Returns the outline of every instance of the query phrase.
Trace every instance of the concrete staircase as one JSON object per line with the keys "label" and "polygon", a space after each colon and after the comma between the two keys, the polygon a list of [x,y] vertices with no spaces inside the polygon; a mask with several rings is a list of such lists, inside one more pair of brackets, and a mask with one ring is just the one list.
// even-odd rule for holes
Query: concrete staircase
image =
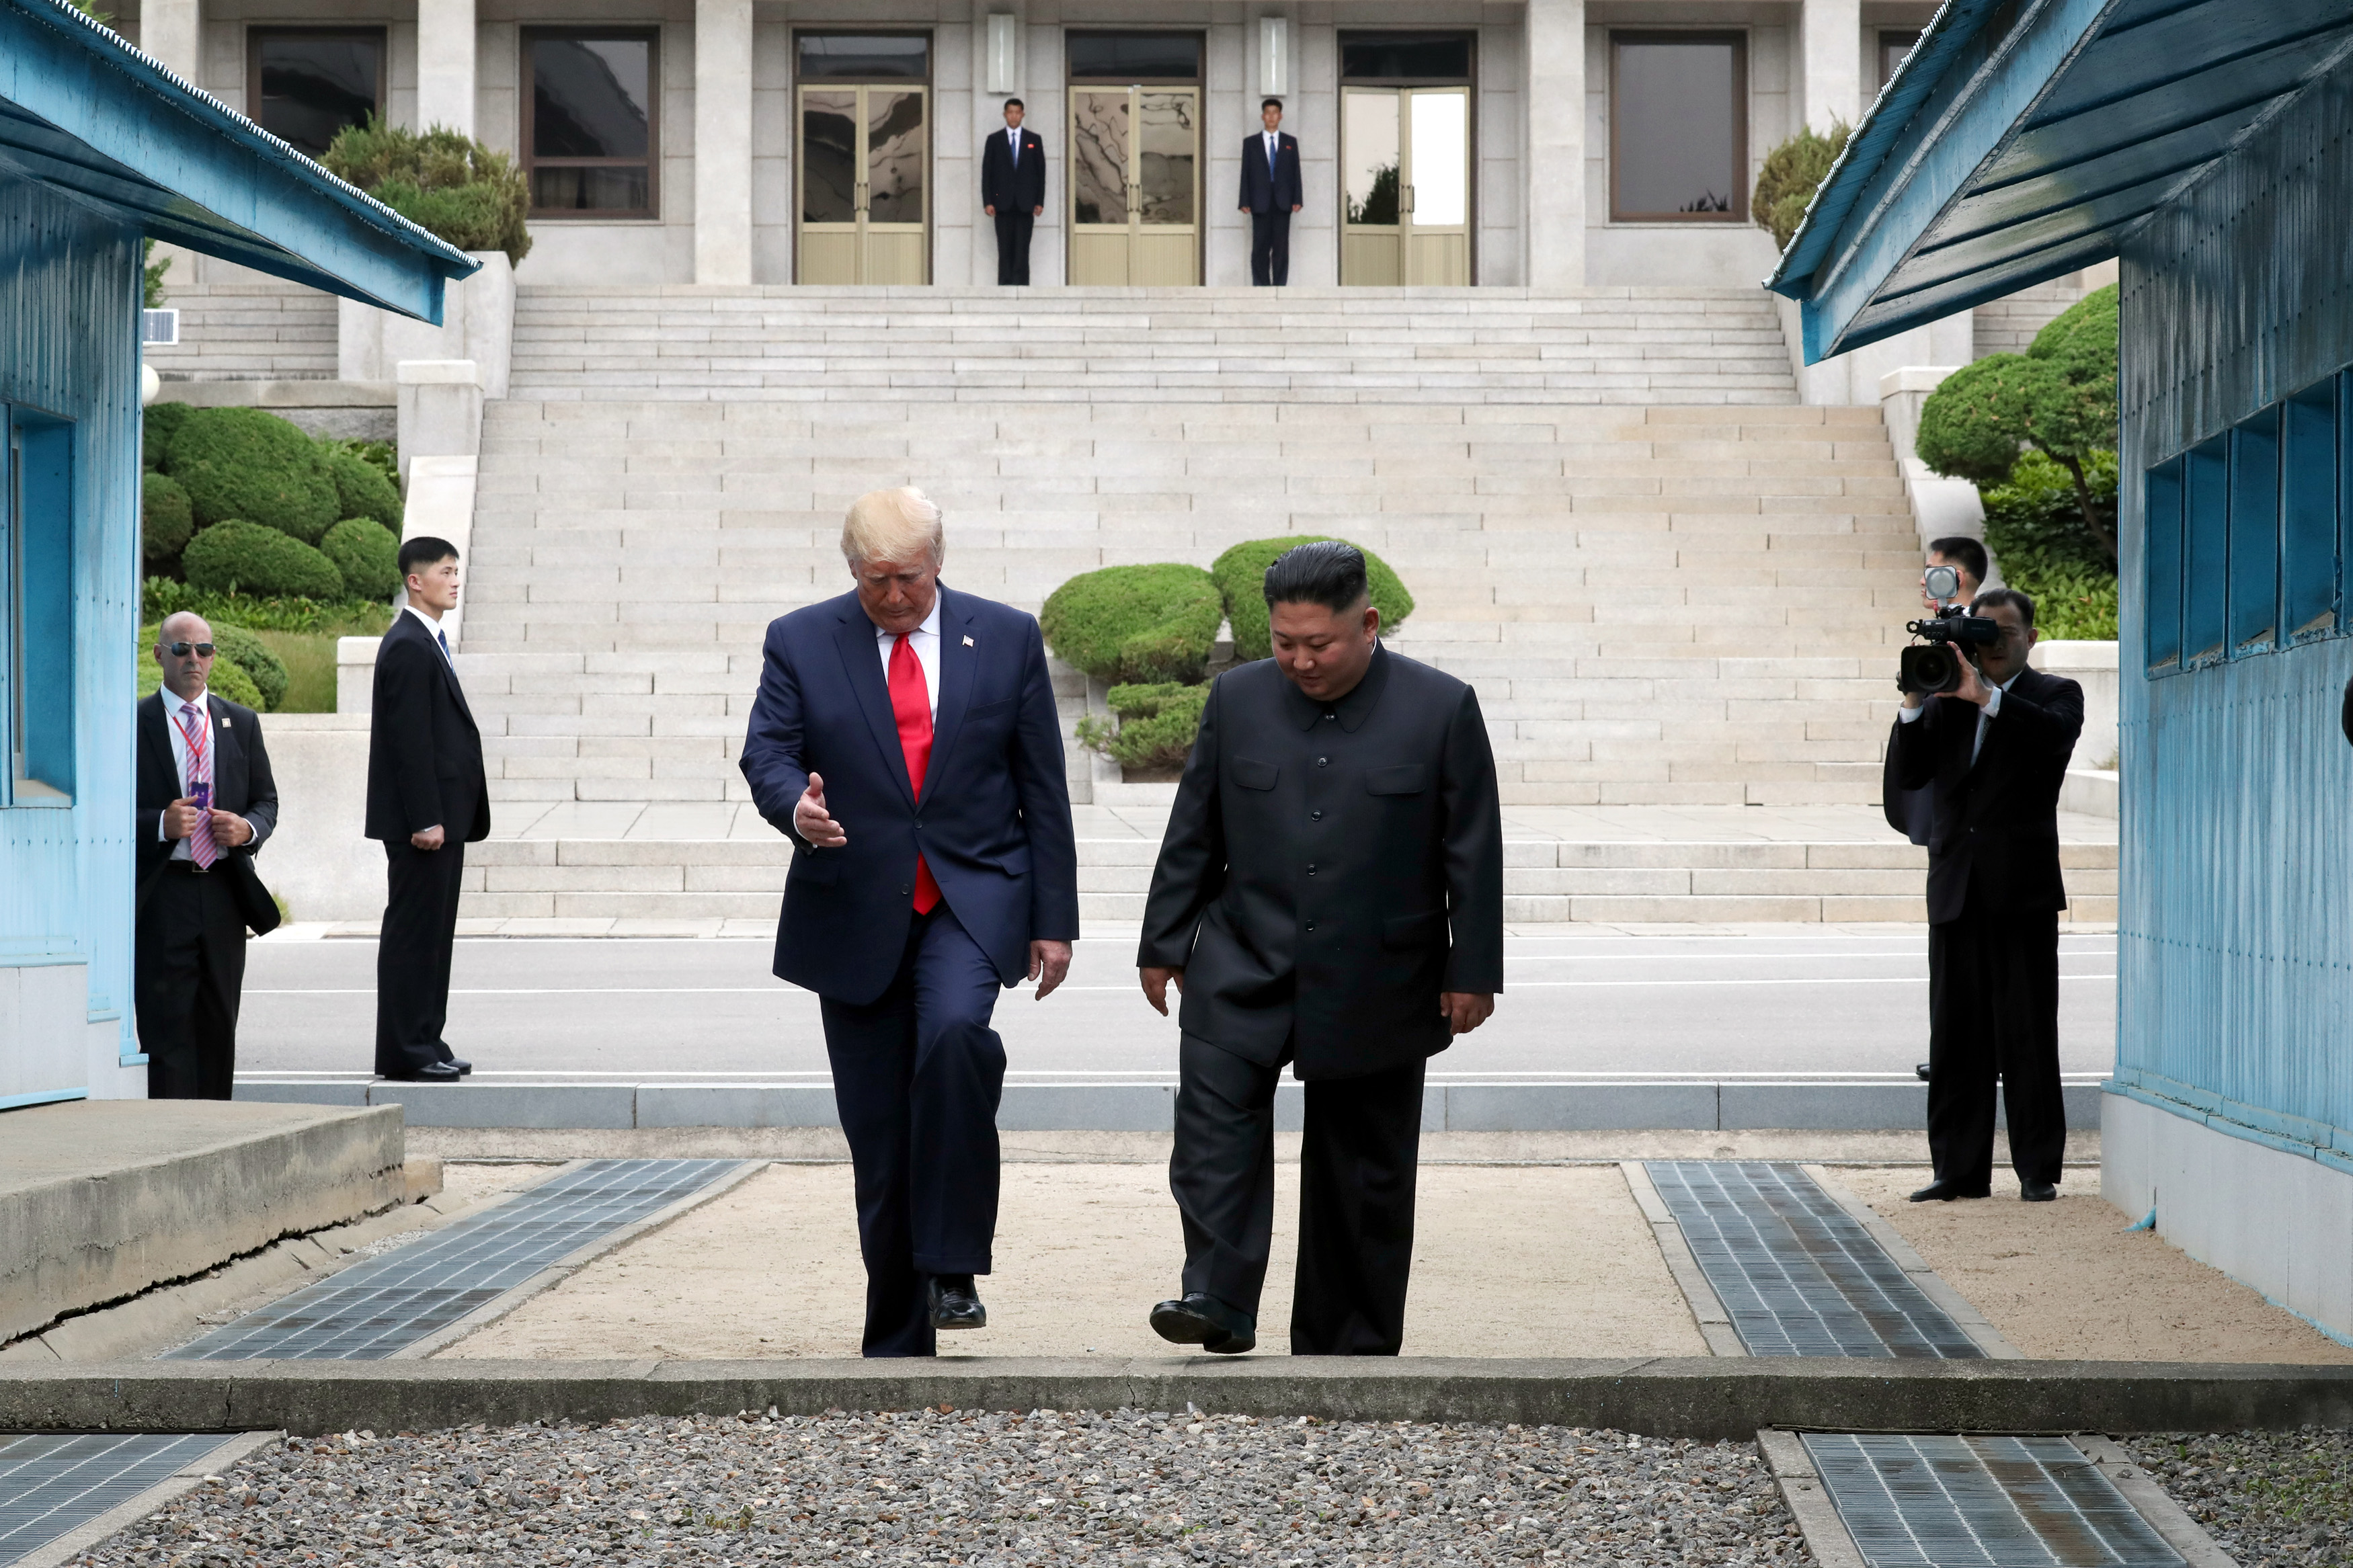
{"label": "concrete staircase", "polygon": [[[1476,683],[1514,811],[1586,813],[1575,821],[1514,820],[1515,919],[1916,920],[1920,858],[1873,819],[1901,624],[1916,603],[1916,535],[1876,410],[1796,406],[1778,331],[1756,298],[1340,291],[1004,292],[528,289],[519,307],[513,396],[488,412],[462,658],[474,709],[490,731],[500,837],[470,857],[469,917],[533,921],[773,921],[785,845],[748,811],[734,762],[770,617],[849,586],[835,541],[847,501],[873,486],[919,483],[947,510],[950,583],[1034,610],[1067,577],[1104,564],[1177,559],[1204,563],[1238,541],[1292,532],[1339,532],[1383,553],[1419,599],[1394,646]],[[1168,786],[1121,785],[1073,751],[1091,916],[1133,920],[1155,831],[1116,826],[1101,810],[1150,805]],[[1591,813],[1733,808],[1723,830],[1678,827],[1676,848]],[[1760,845],[1736,820],[1753,808],[1846,807],[1835,826]],[[1064,672],[1065,719],[1086,710],[1085,682]]]}

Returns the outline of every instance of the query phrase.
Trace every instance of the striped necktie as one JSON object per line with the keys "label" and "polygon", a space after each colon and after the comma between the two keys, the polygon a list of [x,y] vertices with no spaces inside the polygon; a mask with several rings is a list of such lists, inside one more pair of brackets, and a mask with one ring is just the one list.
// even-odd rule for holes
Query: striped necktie
{"label": "striped necktie", "polygon": [[208,749],[208,727],[194,704],[184,701],[180,709],[180,724],[187,747],[186,786],[189,795],[197,799],[201,807],[190,840],[191,856],[199,867],[209,869],[220,857],[210,822],[212,764]]}

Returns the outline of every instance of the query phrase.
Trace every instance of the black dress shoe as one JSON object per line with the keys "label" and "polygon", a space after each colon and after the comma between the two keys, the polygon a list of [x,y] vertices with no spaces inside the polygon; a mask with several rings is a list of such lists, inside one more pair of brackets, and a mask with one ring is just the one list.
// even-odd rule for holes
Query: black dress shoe
{"label": "black dress shoe", "polygon": [[1211,1353],[1238,1354],[1255,1349],[1254,1317],[1237,1311],[1206,1292],[1196,1292],[1156,1304],[1150,1316],[1151,1326],[1164,1340],[1181,1344],[1198,1344]]}
{"label": "black dress shoe", "polygon": [[461,1077],[469,1075],[473,1071],[473,1064],[469,1060],[452,1058],[441,1065],[454,1068]]}
{"label": "black dress shoe", "polygon": [[1979,1199],[1990,1197],[1990,1186],[1965,1187],[1955,1182],[1940,1177],[1910,1194],[1909,1201],[1915,1203],[1927,1202],[1946,1202],[1959,1199]]}
{"label": "black dress shoe", "polygon": [[2059,1192],[2055,1183],[2022,1180],[2021,1196],[2023,1202],[2054,1202]]}
{"label": "black dress shoe", "polygon": [[1915,1065],[1915,1076],[1921,1081],[1926,1082],[1930,1080],[1931,1074],[1930,1069],[1931,1064],[1923,1062]]}
{"label": "black dress shoe", "polygon": [[461,1080],[463,1075],[454,1064],[436,1062],[406,1073],[390,1073],[383,1075],[388,1081],[456,1084]]}
{"label": "black dress shoe", "polygon": [[987,1310],[978,1299],[973,1275],[932,1276],[927,1282],[927,1300],[931,1326],[936,1331],[973,1330],[987,1325]]}

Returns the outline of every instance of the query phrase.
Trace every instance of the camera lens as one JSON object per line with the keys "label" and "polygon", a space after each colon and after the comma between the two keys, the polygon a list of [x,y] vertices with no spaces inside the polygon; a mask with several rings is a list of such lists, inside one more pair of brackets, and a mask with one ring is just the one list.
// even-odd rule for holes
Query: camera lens
{"label": "camera lens", "polygon": [[1899,690],[1932,694],[1956,690],[1960,683],[1959,660],[1950,645],[1934,643],[1904,648],[1900,654]]}

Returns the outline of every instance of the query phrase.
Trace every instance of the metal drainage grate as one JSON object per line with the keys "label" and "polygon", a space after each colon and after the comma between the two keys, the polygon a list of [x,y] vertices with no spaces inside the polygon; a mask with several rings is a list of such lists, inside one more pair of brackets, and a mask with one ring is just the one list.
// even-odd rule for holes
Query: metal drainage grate
{"label": "metal drainage grate", "polygon": [[486,1212],[278,1300],[170,1352],[163,1360],[384,1359],[448,1326],[578,1249],[709,1185],[742,1163],[720,1160],[615,1160],[596,1162],[554,1178]]}
{"label": "metal drainage grate", "polygon": [[1649,1163],[1648,1173],[1750,1354],[1775,1355],[1977,1359],[1986,1353],[1885,1253],[1869,1233],[1797,1166],[1757,1162],[1676,1161]]}
{"label": "metal drainage grate", "polygon": [[0,1565],[16,1562],[187,1468],[232,1439],[213,1434],[195,1436],[130,1435],[0,1436]]}
{"label": "metal drainage grate", "polygon": [[1871,1568],[2180,1568],[2184,1562],[2072,1441],[2060,1437],[1808,1434],[1803,1439],[1841,1519]]}

